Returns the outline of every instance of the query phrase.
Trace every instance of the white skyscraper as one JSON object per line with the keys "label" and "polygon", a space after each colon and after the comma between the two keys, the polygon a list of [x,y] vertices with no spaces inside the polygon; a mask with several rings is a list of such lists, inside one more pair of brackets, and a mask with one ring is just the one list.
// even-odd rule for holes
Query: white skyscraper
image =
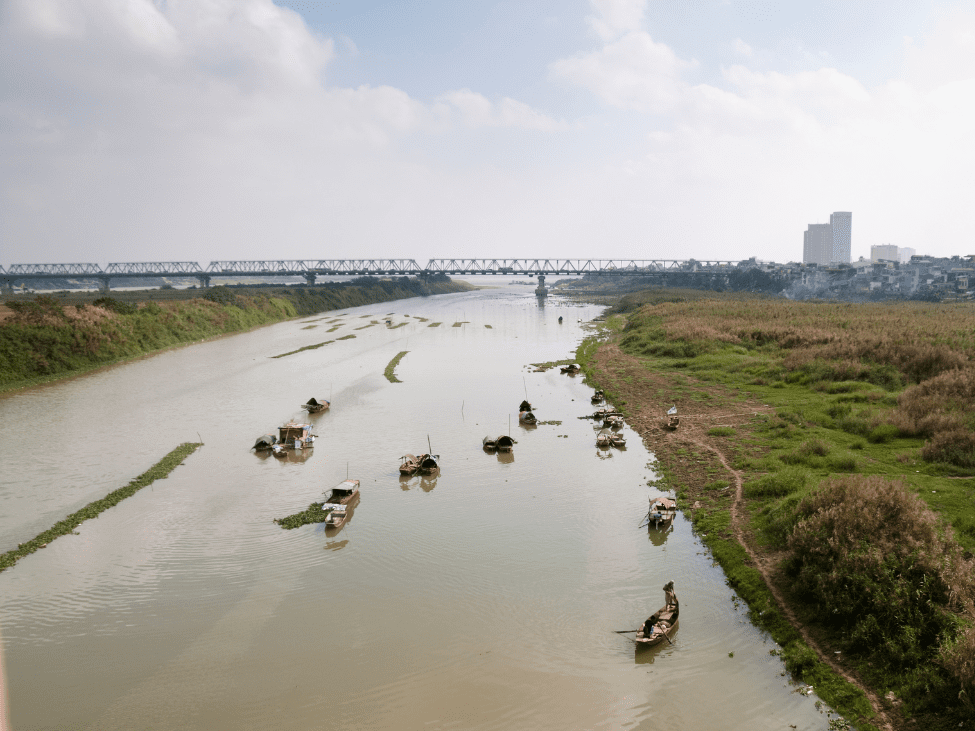
{"label": "white skyscraper", "polygon": [[830,224],[809,224],[807,229],[804,233],[803,263],[814,263],[824,267],[831,262],[833,248],[833,236]]}
{"label": "white skyscraper", "polygon": [[831,263],[851,263],[851,244],[852,212],[833,212],[830,217],[830,224],[833,239],[830,259]]}

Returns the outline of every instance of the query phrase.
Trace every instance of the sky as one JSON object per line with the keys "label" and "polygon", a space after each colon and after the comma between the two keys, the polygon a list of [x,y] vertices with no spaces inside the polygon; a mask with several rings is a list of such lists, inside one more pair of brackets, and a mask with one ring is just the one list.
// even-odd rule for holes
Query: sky
{"label": "sky", "polygon": [[0,0],[0,263],[182,261],[366,258],[584,258],[802,261],[802,231],[837,211],[853,211],[852,258],[869,257],[872,244],[893,244],[936,256],[974,254],[975,148],[975,0],[466,0]]}

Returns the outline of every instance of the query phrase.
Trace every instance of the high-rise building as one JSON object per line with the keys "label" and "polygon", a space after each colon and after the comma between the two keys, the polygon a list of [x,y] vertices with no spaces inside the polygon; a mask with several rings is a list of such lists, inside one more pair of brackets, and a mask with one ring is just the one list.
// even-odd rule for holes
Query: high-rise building
{"label": "high-rise building", "polygon": [[830,264],[833,248],[833,236],[830,224],[809,224],[807,229],[804,233],[803,263],[813,263],[823,266]]}
{"label": "high-rise building", "polygon": [[894,245],[871,245],[871,261],[876,262],[883,260],[888,261],[901,261],[900,257],[898,247]]}
{"label": "high-rise building", "polygon": [[851,244],[852,212],[833,212],[830,217],[830,226],[832,230],[832,250],[830,259],[831,263],[851,263]]}

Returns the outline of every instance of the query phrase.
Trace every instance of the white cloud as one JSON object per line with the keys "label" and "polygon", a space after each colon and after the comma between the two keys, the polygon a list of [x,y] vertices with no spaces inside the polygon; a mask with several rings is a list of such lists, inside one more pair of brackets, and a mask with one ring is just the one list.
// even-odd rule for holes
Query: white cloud
{"label": "white cloud", "polygon": [[631,32],[621,38],[605,45],[597,51],[572,58],[555,61],[549,67],[554,76],[585,87],[612,106],[658,112],[671,110],[686,87],[680,76],[684,71],[695,66],[695,62],[682,60],[665,44],[655,43],[646,32]]}
{"label": "white cloud", "polygon": [[645,12],[646,0],[589,0],[595,13],[587,18],[589,25],[603,41],[610,41],[630,32],[636,31],[641,28]]}

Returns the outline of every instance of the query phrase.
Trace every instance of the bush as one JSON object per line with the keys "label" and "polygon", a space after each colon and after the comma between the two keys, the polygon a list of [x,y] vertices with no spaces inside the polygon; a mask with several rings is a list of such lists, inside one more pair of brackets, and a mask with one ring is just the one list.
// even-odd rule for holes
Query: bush
{"label": "bush", "polygon": [[707,433],[707,435],[712,436],[720,436],[727,437],[734,436],[736,432],[734,428],[730,427],[715,427],[710,429]]}
{"label": "bush", "polygon": [[956,428],[949,431],[941,432],[935,435],[921,450],[921,458],[929,462],[941,462],[960,467],[971,468],[975,467],[975,434],[965,429]]}
{"label": "bush", "polygon": [[871,430],[867,437],[868,441],[875,444],[886,443],[892,441],[899,436],[899,429],[895,426],[891,424],[882,424]]}
{"label": "bush", "polygon": [[134,314],[138,309],[137,305],[120,301],[108,296],[103,296],[94,300],[93,305],[109,310],[118,314]]}
{"label": "bush", "polygon": [[[908,676],[938,662],[941,649],[951,647],[961,627],[957,614],[971,609],[975,593],[975,565],[964,557],[949,529],[939,525],[936,515],[903,484],[878,477],[837,477],[826,481],[799,503],[796,513],[799,520],[788,539],[789,557],[785,566],[798,596],[812,606],[820,617],[828,618],[828,625],[846,638],[848,648],[885,670],[903,673],[904,682],[909,682]],[[915,708],[946,701],[933,692],[930,697],[916,699]]]}
{"label": "bush", "polygon": [[777,497],[785,496],[795,492],[806,486],[808,474],[805,470],[793,467],[784,469],[779,472],[767,475],[757,480],[748,482],[744,486],[744,494],[748,497],[756,498]]}

